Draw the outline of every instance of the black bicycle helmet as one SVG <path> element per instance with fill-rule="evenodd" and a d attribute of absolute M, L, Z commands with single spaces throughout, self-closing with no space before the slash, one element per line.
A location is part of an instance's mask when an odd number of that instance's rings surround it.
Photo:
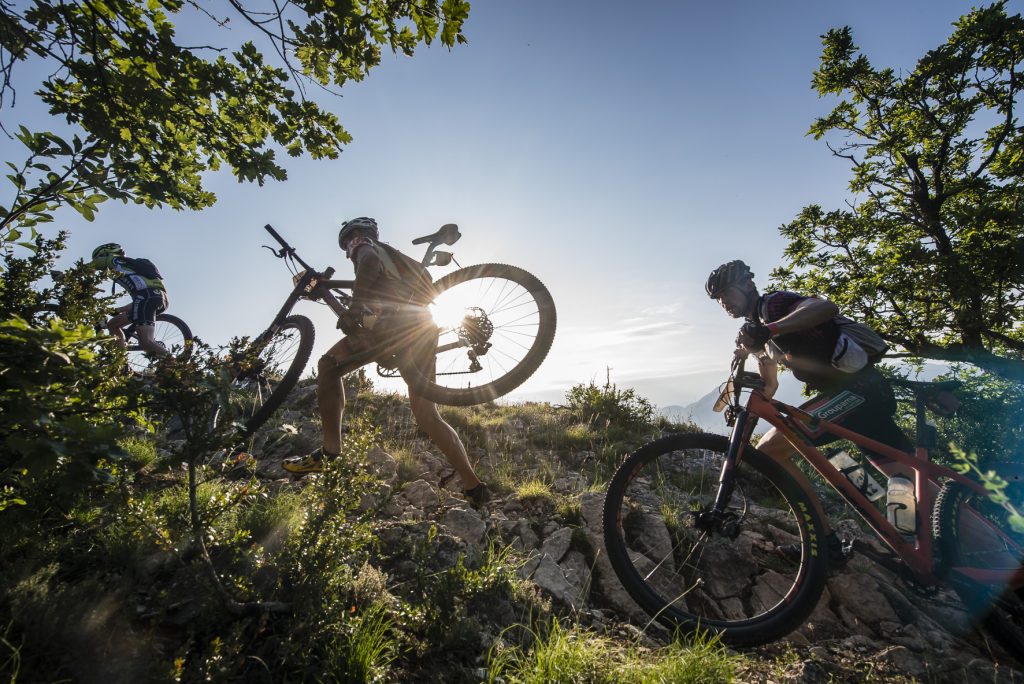
<path fill-rule="evenodd" d="M 742 260 L 735 260 L 723 264 L 710 273 L 705 288 L 709 297 L 716 298 L 727 288 L 752 279 L 754 275 L 748 266 Z"/>
<path fill-rule="evenodd" d="M 375 219 L 367 217 L 359 217 L 350 220 L 343 223 L 338 236 L 339 245 L 343 250 L 345 241 L 357 230 L 364 230 L 370 233 L 375 240 L 379 237 L 378 227 Z"/>
<path fill-rule="evenodd" d="M 124 249 L 118 243 L 106 243 L 95 248 L 92 253 L 92 259 L 94 260 L 102 256 L 124 256 Z"/>

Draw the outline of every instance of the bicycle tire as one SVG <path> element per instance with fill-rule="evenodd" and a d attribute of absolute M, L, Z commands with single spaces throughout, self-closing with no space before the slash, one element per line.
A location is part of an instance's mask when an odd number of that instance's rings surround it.
<path fill-rule="evenodd" d="M 259 355 L 262 367 L 255 377 L 245 378 L 254 391 L 251 414 L 243 421 L 243 437 L 251 436 L 275 413 L 298 382 L 309 360 L 315 339 L 315 327 L 311 320 L 303 316 L 293 315 L 284 319 L 273 335 L 262 334 L 257 340 L 267 336 Z M 298 336 L 297 343 L 286 337 L 293 330 Z M 276 371 L 272 377 L 264 373 L 265 368 L 272 368 Z M 278 374 L 282 365 L 286 367 L 283 373 Z M 278 357 L 282 357 L 280 363 L 273 363 Z"/>
<path fill-rule="evenodd" d="M 477 376 L 460 365 L 452 367 L 449 363 L 464 364 L 459 355 L 468 358 L 468 348 L 454 349 L 448 357 L 437 356 L 430 373 L 406 364 L 400 364 L 399 369 L 411 391 L 435 403 L 456 406 L 465 406 L 486 403 L 506 394 L 522 384 L 537 370 L 549 351 L 555 335 L 557 319 L 553 298 L 541 281 L 527 271 L 511 265 L 487 263 L 466 267 L 446 275 L 435 283 L 435 305 L 442 304 L 448 299 L 457 306 L 466 298 L 465 310 L 476 308 L 492 328 L 488 338 L 495 346 L 500 342 L 504 348 L 493 347 L 480 356 L 483 365 L 480 371 L 486 382 L 474 386 L 471 380 L 463 386 L 442 384 L 450 377 Z M 439 346 L 444 343 L 446 333 L 455 336 L 465 332 L 464 328 L 440 325 Z M 455 294 L 453 287 L 470 284 Z M 502 361 L 511 365 L 505 369 Z M 526 350 L 522 354 L 517 347 Z"/>
<path fill-rule="evenodd" d="M 698 531 L 694 524 L 699 508 L 713 501 L 729 439 L 703 432 L 669 435 L 648 444 L 631 454 L 613 476 L 605 501 L 603 516 L 604 539 L 610 563 L 626 591 L 648 614 L 671 629 L 712 631 L 730 645 L 753 645 L 777 640 L 802 624 L 815 607 L 823 591 L 828 571 L 827 555 L 817 542 L 825 538 L 824 525 L 805 491 L 775 462 L 751 446 L 746 447 L 736 473 L 739 479 L 728 510 L 757 501 L 758 511 L 745 511 L 736 522 L 735 537 Z M 775 549 L 794 540 L 801 544 L 802 558 L 798 565 L 784 559 Z M 780 503 L 790 508 L 786 512 L 773 507 Z"/>
<path fill-rule="evenodd" d="M 944 484 L 936 498 L 932 514 L 932 532 L 946 578 L 959 596 L 974 621 L 984 625 L 1009 652 L 1024 663 L 1024 584 L 1018 588 L 986 586 L 957 575 L 952 569 L 958 566 L 1017 569 L 1024 567 L 1024 533 L 1013 530 L 1009 522 L 1009 512 L 1003 507 L 960 484 L 950 481 Z M 1006 495 L 1019 512 L 1024 512 L 1024 463 L 1006 462 L 986 466 L 1007 483 Z M 968 509 L 974 511 L 999 530 L 999 536 L 964 517 L 963 512 Z"/>
<path fill-rule="evenodd" d="M 192 332 L 187 324 L 180 318 L 174 315 L 161 313 L 156 316 L 154 328 L 154 340 L 164 346 L 168 352 L 172 353 L 179 358 L 188 358 L 192 351 L 191 343 L 194 339 Z M 127 350 L 129 367 L 139 372 L 150 366 L 156 357 L 148 356 L 141 348 L 138 338 L 137 330 L 133 330 L 128 342 Z"/>

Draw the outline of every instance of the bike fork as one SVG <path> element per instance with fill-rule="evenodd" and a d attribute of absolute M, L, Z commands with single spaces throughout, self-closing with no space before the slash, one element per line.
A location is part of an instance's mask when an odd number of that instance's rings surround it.
<path fill-rule="evenodd" d="M 721 512 L 725 511 L 735 488 L 736 468 L 739 462 L 744 445 L 748 442 L 753 428 L 757 421 L 756 417 L 751 420 L 747 408 L 741 408 L 736 414 L 736 418 L 726 457 L 719 475 L 719 485 L 713 506 L 713 510 Z"/>

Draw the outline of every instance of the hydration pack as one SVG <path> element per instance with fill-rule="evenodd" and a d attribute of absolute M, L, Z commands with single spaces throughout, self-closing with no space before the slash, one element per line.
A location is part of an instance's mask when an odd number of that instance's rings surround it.
<path fill-rule="evenodd" d="M 163 279 L 155 264 L 149 260 L 144 258 L 137 258 L 121 257 L 123 264 L 135 273 L 147 279 Z"/>
<path fill-rule="evenodd" d="M 380 248 L 379 255 L 384 266 L 387 277 L 392 280 L 407 298 L 409 303 L 425 306 L 433 300 L 434 296 L 433 280 L 425 266 L 386 243 L 374 242 L 375 246 Z"/>
<path fill-rule="evenodd" d="M 839 325 L 840 335 L 845 335 L 858 344 L 866 352 L 869 364 L 877 363 L 888 350 L 889 346 L 879 334 L 869 326 L 840 317 L 835 320 Z"/>

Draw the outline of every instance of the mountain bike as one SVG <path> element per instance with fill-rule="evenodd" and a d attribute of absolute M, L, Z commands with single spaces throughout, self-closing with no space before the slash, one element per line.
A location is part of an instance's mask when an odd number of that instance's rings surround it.
<path fill-rule="evenodd" d="M 501 396 L 523 383 L 539 366 L 549 351 L 555 334 L 556 314 L 553 299 L 541 281 L 521 268 L 503 264 L 481 264 L 454 270 L 433 283 L 433 300 L 429 307 L 430 319 L 423 318 L 421 310 L 410 315 L 416 320 L 412 334 L 419 339 L 436 339 L 435 362 L 432 368 L 418 367 L 406 359 L 407 350 L 416 345 L 406 333 L 373 345 L 353 358 L 353 362 L 377 362 L 380 375 L 401 375 L 412 391 L 435 403 L 464 406 L 487 402 Z M 279 407 L 305 371 L 313 346 L 315 331 L 311 319 L 290 313 L 300 299 L 324 304 L 341 320 L 351 308 L 355 280 L 333 280 L 334 269 L 315 270 L 269 224 L 264 228 L 281 247 L 263 246 L 285 261 L 293 275 L 293 289 L 268 328 L 250 343 L 247 366 L 238 373 L 237 383 L 251 391 L 243 433 L 252 435 Z M 453 253 L 437 250 L 440 245 L 452 245 L 462 237 L 456 224 L 446 224 L 435 233 L 412 240 L 413 245 L 428 244 L 421 262 L 424 266 L 448 266 L 454 259 Z M 388 324 L 383 317 L 377 327 Z"/>
<path fill-rule="evenodd" d="M 779 430 L 796 451 L 838 492 L 888 548 L 886 553 L 856 541 L 853 548 L 926 593 L 949 586 L 959 595 L 974 620 L 983 621 L 1017 658 L 1024 652 L 1024 530 L 1014 529 L 1008 502 L 1020 513 L 1024 499 L 1024 463 L 993 463 L 988 466 L 1005 484 L 1005 502 L 969 477 L 928 460 L 935 443 L 935 428 L 927 423 L 927 407 L 936 394 L 957 387 L 957 381 L 930 383 L 896 381 L 914 395 L 917 434 L 914 454 L 906 453 L 764 395 L 761 376 L 744 369 L 745 355 L 736 358 L 715 410 L 724 410 L 731 437 L 700 433 L 669 435 L 644 446 L 627 458 L 610 482 L 603 513 L 604 538 L 612 568 L 633 599 L 659 622 L 686 630 L 711 630 L 733 645 L 752 645 L 776 640 L 801 625 L 819 602 L 829 569 L 823 522 L 811 502 L 816 494 L 801 487 L 782 467 L 749 443 L 759 418 Z M 851 482 L 804 434 L 798 424 L 832 433 L 865 449 L 871 466 L 897 462 L 916 479 L 916 531 L 899 530 L 867 495 L 866 489 Z M 802 558 L 797 565 L 777 552 L 778 546 L 799 543 Z"/>
<path fill-rule="evenodd" d="M 161 313 L 156 316 L 154 327 L 154 340 L 161 345 L 170 353 L 177 356 L 188 355 L 191 351 L 194 336 L 188 324 L 179 317 L 165 313 Z M 128 369 L 137 374 L 143 374 L 157 358 L 143 351 L 136 324 L 132 323 L 121 329 L 125 337 Z M 61 313 L 60 304 L 56 302 L 42 304 L 38 311 L 46 317 L 52 314 L 58 317 Z M 97 334 L 106 331 L 106 326 L 96 322 L 93 326 Z"/>

